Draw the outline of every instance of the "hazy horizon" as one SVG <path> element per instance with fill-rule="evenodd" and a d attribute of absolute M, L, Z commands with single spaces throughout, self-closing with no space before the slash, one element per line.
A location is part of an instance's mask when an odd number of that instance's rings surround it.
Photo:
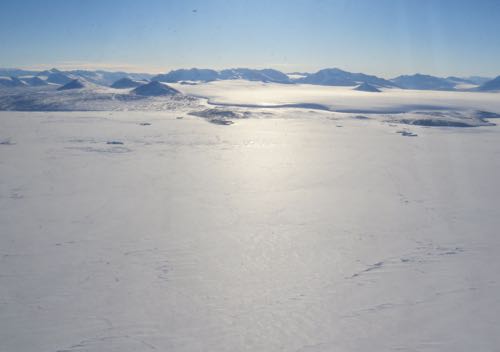
<path fill-rule="evenodd" d="M 58 64 L 52 65 L 48 64 L 41 66 L 15 67 L 0 67 L 0 69 L 7 69 L 33 71 L 41 71 L 53 69 L 57 69 L 61 71 L 70 71 L 81 70 L 96 71 L 119 72 L 123 72 L 133 74 L 163 74 L 174 70 L 205 69 L 219 70 L 244 68 L 253 69 L 273 69 L 281 71 L 288 74 L 295 73 L 314 73 L 320 70 L 327 69 L 339 69 L 347 72 L 368 74 L 386 79 L 391 79 L 398 76 L 407 75 L 409 76 L 418 74 L 427 75 L 432 75 L 427 72 L 403 72 L 397 75 L 391 76 L 385 76 L 377 73 L 354 70 L 350 70 L 340 67 L 322 67 L 312 70 L 303 70 L 287 71 L 274 67 L 267 66 L 257 67 L 240 66 L 215 68 L 211 67 L 173 67 L 166 69 L 159 69 L 147 71 L 138 68 L 123 66 L 99 66 L 81 64 L 83 65 L 56 65 Z M 437 76 L 440 77 L 460 77 L 464 78 L 471 77 L 477 77 L 494 78 L 500 75 L 500 73 L 491 75 L 472 74 L 466 75 L 452 74 Z"/>

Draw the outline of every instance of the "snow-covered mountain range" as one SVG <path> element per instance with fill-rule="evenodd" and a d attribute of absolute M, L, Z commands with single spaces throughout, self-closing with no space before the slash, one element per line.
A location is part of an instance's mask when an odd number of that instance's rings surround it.
<path fill-rule="evenodd" d="M 423 90 L 500 91 L 499 77 L 494 79 L 476 76 L 468 77 L 439 77 L 417 73 L 412 75 L 402 75 L 391 79 L 387 79 L 362 73 L 354 73 L 335 68 L 326 68 L 313 73 L 295 73 L 287 74 L 274 69 L 260 69 L 240 68 L 219 70 L 194 68 L 173 70 L 167 73 L 154 75 L 146 73 L 138 73 L 79 70 L 62 71 L 54 68 L 50 70 L 38 71 L 15 69 L 0 69 L 0 88 L 37 87 L 51 85 L 64 85 L 76 79 L 98 85 L 116 88 L 134 88 L 151 81 L 157 81 L 167 83 L 175 83 L 194 84 L 198 82 L 208 82 L 222 80 L 234 80 L 238 79 L 270 83 L 293 84 L 305 84 L 329 86 L 350 86 L 355 87 L 363 84 L 367 84 L 377 89 L 384 88 L 394 88 Z"/>
<path fill-rule="evenodd" d="M 353 73 L 334 68 L 321 70 L 315 73 L 295 73 L 290 75 L 271 69 L 260 70 L 244 68 L 222 70 L 198 69 L 173 70 L 166 74 L 156 75 L 94 71 L 62 71 L 55 69 L 37 72 L 9 70 L 10 76 L 0 76 L 0 110 L 15 111 L 113 111 L 118 110 L 153 111 L 178 110 L 226 124 L 227 116 L 233 118 L 264 109 L 290 109 L 325 111 L 335 114 L 372 114 L 376 118 L 399 123 L 429 126 L 449 126 L 462 127 L 485 126 L 494 124 L 489 120 L 500 117 L 500 106 L 497 91 L 500 91 L 500 77 L 486 81 L 476 78 L 447 77 L 443 78 L 420 74 L 400 76 L 390 80 L 361 73 Z M 240 108 L 244 108 L 242 113 L 234 112 Z"/>

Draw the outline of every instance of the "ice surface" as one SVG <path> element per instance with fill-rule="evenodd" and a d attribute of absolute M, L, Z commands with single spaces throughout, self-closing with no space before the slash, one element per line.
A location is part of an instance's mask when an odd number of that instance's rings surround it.
<path fill-rule="evenodd" d="M 258 83 L 239 80 L 235 81 L 220 81 L 187 86 L 178 84 L 172 84 L 182 92 L 189 95 L 205 98 L 213 105 L 253 108 L 276 108 L 293 107 L 306 109 L 327 110 L 340 113 L 361 114 L 375 114 L 378 119 L 396 122 L 434 126 L 446 126 L 465 127 L 484 126 L 494 122 L 484 120 L 484 113 L 489 114 L 489 118 L 500 118 L 500 93 L 494 93 L 445 91 L 432 91 L 393 89 L 382 89 L 381 93 L 375 94 L 354 90 L 350 87 L 335 87 L 299 84 L 294 85 L 267 83 Z"/>
<path fill-rule="evenodd" d="M 270 108 L 276 109 L 293 108 L 300 110 L 322 110 L 334 113 L 355 116 L 361 113 L 382 121 L 431 126 L 469 127 L 485 126 L 493 124 L 491 119 L 500 117 L 500 94 L 491 92 L 425 91 L 386 88 L 376 94 L 369 92 L 353 90 L 352 87 L 338 87 L 297 84 L 267 83 L 233 79 L 228 81 L 171 83 L 171 87 L 155 81 L 148 83 L 136 88 L 115 89 L 101 86 L 85 81 L 82 88 L 59 91 L 53 86 L 20 88 L 0 88 L 0 110 L 35 111 L 100 111 L 123 110 L 152 111 L 157 110 L 176 109 L 182 106 L 192 108 L 191 112 L 198 116 L 210 108 L 231 111 L 236 114 L 259 112 L 254 116 L 261 116 L 266 109 L 271 116 Z M 359 90 L 368 90 L 376 87 L 366 84 L 359 86 Z"/>
<path fill-rule="evenodd" d="M 293 85 L 255 82 L 251 82 L 240 80 L 220 81 L 188 86 L 176 84 L 171 85 L 185 93 L 208 98 L 213 103 L 242 104 L 266 106 L 303 103 L 310 103 L 323 104 L 336 111 L 345 111 L 364 110 L 374 112 L 405 112 L 415 109 L 423 108 L 434 109 L 471 109 L 488 110 L 493 112 L 500 113 L 500 94 L 495 93 L 445 91 L 434 91 L 393 89 L 382 89 L 383 94 L 367 94 L 363 92 L 353 91 L 351 87 L 324 86 L 300 84 Z"/>
<path fill-rule="evenodd" d="M 496 351 L 500 345 L 499 226 L 500 130 L 495 125 L 472 129 L 432 128 L 385 123 L 374 116 L 295 108 L 265 109 L 239 107 L 228 109 L 241 114 L 251 110 L 251 118 L 239 119 L 230 127 L 211 124 L 189 112 L 214 108 L 170 100 L 166 111 L 40 112 L 0 112 L 0 351 L 32 352 L 243 351 Z M 390 99 L 408 105 L 408 93 L 387 91 L 372 95 L 383 98 L 379 106 L 368 93 L 315 89 L 316 95 L 305 93 L 306 101 L 353 109 L 358 98 L 362 110 L 374 104 L 385 109 Z M 210 98 L 227 102 L 285 104 L 304 102 L 292 90 L 285 100 L 282 87 L 262 86 L 268 97 L 257 89 L 251 100 L 236 89 L 223 96 L 216 83 Z M 460 106 L 498 112 L 498 102 L 481 93 L 475 96 L 446 94 L 439 97 Z M 423 104 L 433 104 L 434 95 L 417 95 Z M 401 130 L 419 135 L 403 139 Z"/>

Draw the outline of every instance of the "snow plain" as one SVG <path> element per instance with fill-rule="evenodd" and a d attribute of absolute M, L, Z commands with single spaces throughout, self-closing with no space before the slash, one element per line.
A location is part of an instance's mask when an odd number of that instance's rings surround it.
<path fill-rule="evenodd" d="M 377 94 L 353 90 L 353 87 L 326 86 L 302 84 L 281 84 L 257 82 L 250 82 L 242 80 L 225 80 L 193 85 L 171 84 L 186 94 L 207 98 L 214 104 L 226 104 L 258 106 L 274 106 L 294 104 L 318 104 L 323 105 L 331 110 L 341 112 L 404 112 L 414 109 L 469 109 L 488 110 L 493 112 L 500 113 L 500 101 L 498 93 L 453 91 L 411 90 L 407 89 L 381 88 L 384 94 Z"/>
<path fill-rule="evenodd" d="M 383 114 L 346 113 L 304 108 L 222 107 L 246 115 L 231 126 L 212 124 L 189 113 L 211 107 L 203 102 L 158 105 L 158 98 L 152 106 L 169 107 L 166 111 L 0 112 L 0 350 L 21 352 L 244 351 L 496 351 L 500 345 L 499 221 L 500 131 L 496 126 L 465 128 L 407 126 L 395 123 Z M 344 92 L 345 100 L 331 99 L 332 86 L 303 96 L 276 84 L 272 95 L 255 89 L 218 89 L 222 82 L 199 85 L 179 85 L 175 88 L 227 104 L 320 104 L 341 109 L 373 110 L 412 105 L 444 106 L 455 111 L 485 110 L 500 113 L 498 95 L 443 92 L 437 103 L 432 92 Z M 405 98 L 405 94 L 426 94 L 421 100 Z M 412 132 L 416 137 L 403 136 L 402 131 Z"/>

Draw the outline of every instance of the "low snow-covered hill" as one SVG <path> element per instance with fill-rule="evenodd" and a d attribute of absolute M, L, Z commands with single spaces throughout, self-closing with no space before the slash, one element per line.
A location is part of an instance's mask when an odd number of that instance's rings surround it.
<path fill-rule="evenodd" d="M 500 76 L 499 76 L 494 79 L 486 82 L 479 87 L 478 90 L 483 91 L 500 91 Z"/>
<path fill-rule="evenodd" d="M 358 86 L 354 88 L 354 90 L 368 92 L 381 92 L 381 90 L 374 86 L 368 83 L 363 83 Z"/>
<path fill-rule="evenodd" d="M 179 91 L 165 84 L 161 83 L 157 81 L 153 81 L 146 84 L 141 85 L 132 90 L 132 94 L 143 96 L 159 96 L 172 95 L 179 94 Z"/>
<path fill-rule="evenodd" d="M 209 69 L 201 69 L 193 68 L 191 69 L 184 69 L 174 70 L 166 74 L 161 74 L 153 77 L 153 80 L 157 80 L 162 82 L 173 83 L 183 81 L 197 81 L 206 82 L 218 80 L 227 80 L 242 79 L 252 81 L 256 81 L 282 83 L 290 83 L 291 81 L 287 75 L 279 71 L 271 69 L 256 69 L 240 68 L 217 71 Z"/>
<path fill-rule="evenodd" d="M 352 73 L 336 68 L 328 68 L 295 80 L 295 82 L 317 85 L 336 86 L 356 86 L 360 84 L 365 83 L 380 87 L 396 87 L 396 84 L 388 80 L 376 76 L 368 75 L 361 73 Z"/>
<path fill-rule="evenodd" d="M 399 86 L 399 87 L 407 89 L 428 90 L 453 90 L 457 84 L 447 79 L 433 76 L 429 75 L 417 74 L 412 75 L 402 75 L 390 80 Z"/>
<path fill-rule="evenodd" d="M 110 87 L 113 88 L 120 89 L 131 88 L 135 88 L 145 83 L 143 82 L 136 81 L 128 77 L 124 77 L 114 82 Z"/>
<path fill-rule="evenodd" d="M 84 88 L 85 86 L 84 82 L 78 79 L 75 79 L 56 89 L 60 91 L 64 90 L 79 89 Z"/>

